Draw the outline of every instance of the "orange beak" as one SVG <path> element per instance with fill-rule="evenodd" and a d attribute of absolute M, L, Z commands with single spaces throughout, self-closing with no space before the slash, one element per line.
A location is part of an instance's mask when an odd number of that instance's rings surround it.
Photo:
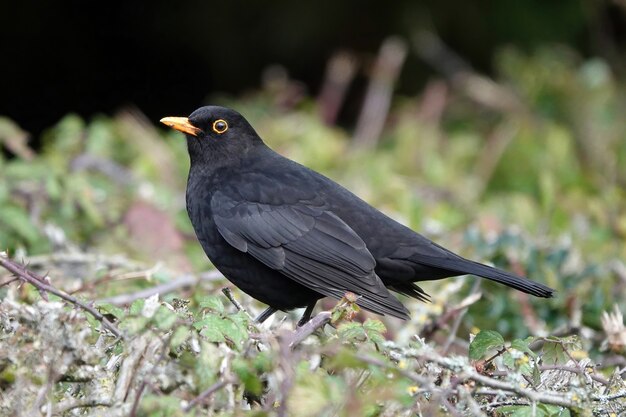
<path fill-rule="evenodd" d="M 193 136 L 195 137 L 199 135 L 202 131 L 202 130 L 192 125 L 189 121 L 187 117 L 165 117 L 160 120 L 160 122 L 174 129 Z"/>

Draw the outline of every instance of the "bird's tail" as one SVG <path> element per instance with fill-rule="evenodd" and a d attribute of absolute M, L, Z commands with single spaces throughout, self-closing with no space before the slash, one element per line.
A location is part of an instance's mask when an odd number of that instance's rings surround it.
<path fill-rule="evenodd" d="M 518 290 L 538 297 L 551 298 L 556 290 L 527 278 L 521 277 L 506 271 L 461 258 L 457 268 L 454 264 L 457 262 L 445 266 L 449 269 L 454 270 L 464 274 L 470 274 L 482 277 L 505 285 Z"/>

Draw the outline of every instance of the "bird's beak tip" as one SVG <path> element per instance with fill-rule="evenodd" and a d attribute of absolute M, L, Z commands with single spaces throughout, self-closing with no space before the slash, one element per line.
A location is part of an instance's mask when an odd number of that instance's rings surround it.
<path fill-rule="evenodd" d="M 160 122 L 174 129 L 193 136 L 198 136 L 202 130 L 194 126 L 190 123 L 188 118 L 184 117 L 165 117 L 161 119 L 160 118 Z"/>

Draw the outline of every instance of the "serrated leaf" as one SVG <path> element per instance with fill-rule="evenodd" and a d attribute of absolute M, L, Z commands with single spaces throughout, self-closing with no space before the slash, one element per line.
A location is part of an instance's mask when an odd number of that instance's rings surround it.
<path fill-rule="evenodd" d="M 155 314 L 153 318 L 153 322 L 159 329 L 166 330 L 171 328 L 177 322 L 178 318 L 177 314 L 173 311 L 166 307 L 162 305 L 160 305 Z"/>
<path fill-rule="evenodd" d="M 221 330 L 226 338 L 232 342 L 235 348 L 240 349 L 243 345 L 248 336 L 247 330 L 247 326 L 243 324 L 243 320 L 235 319 L 231 316 L 230 316 L 223 319 L 221 323 Z"/>
<path fill-rule="evenodd" d="M 226 341 L 220 328 L 221 317 L 213 315 L 207 315 L 201 320 L 192 324 L 195 328 L 200 330 L 200 335 L 204 337 L 208 341 L 217 343 Z"/>
<path fill-rule="evenodd" d="M 542 357 L 543 362 L 547 364 L 566 364 L 569 358 L 566 353 L 562 344 L 558 342 L 546 341 L 542 349 L 543 354 Z"/>
<path fill-rule="evenodd" d="M 249 337 L 248 329 L 249 319 L 244 312 L 238 312 L 229 316 L 229 319 L 234 323 L 237 330 L 231 337 L 237 348 L 237 349 L 241 349 L 245 343 L 246 339 L 247 341 Z"/>
<path fill-rule="evenodd" d="M 363 323 L 363 328 L 368 339 L 372 341 L 376 346 L 377 348 L 381 348 L 381 345 L 385 342 L 385 338 L 383 334 L 385 333 L 387 329 L 381 321 L 376 319 L 368 319 Z"/>
<path fill-rule="evenodd" d="M 479 332 L 470 344 L 469 351 L 469 357 L 473 360 L 478 360 L 485 357 L 487 352 L 493 349 L 501 349 L 504 345 L 504 339 L 498 332 L 490 330 L 484 330 Z"/>
<path fill-rule="evenodd" d="M 523 352 L 527 354 L 533 358 L 537 358 L 537 355 L 530 349 L 529 344 L 526 340 L 518 339 L 516 339 L 511 342 L 511 346 L 510 347 L 519 351 Z"/>
<path fill-rule="evenodd" d="M 337 331 L 338 336 L 343 340 L 352 342 L 355 341 L 363 341 L 367 338 L 365 332 L 361 323 L 353 322 L 346 322 L 348 323 L 343 323 L 338 326 Z"/>
<path fill-rule="evenodd" d="M 376 332 L 381 334 L 386 332 L 387 330 L 385 326 L 380 320 L 376 319 L 367 319 L 363 324 L 363 328 L 368 332 Z"/>
<path fill-rule="evenodd" d="M 121 308 L 108 303 L 98 304 L 97 308 L 101 313 L 106 314 L 110 314 L 116 317 L 117 319 L 122 320 L 126 315 L 125 311 Z"/>
<path fill-rule="evenodd" d="M 205 308 L 217 313 L 224 313 L 224 306 L 220 296 L 210 295 L 205 297 L 200 300 L 199 304 L 200 308 Z"/>

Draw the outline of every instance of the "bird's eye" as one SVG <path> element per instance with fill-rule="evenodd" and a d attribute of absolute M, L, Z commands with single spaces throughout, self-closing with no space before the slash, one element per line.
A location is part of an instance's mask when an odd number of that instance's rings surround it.
<path fill-rule="evenodd" d="M 217 119 L 213 124 L 212 127 L 213 131 L 219 134 L 221 134 L 225 132 L 228 128 L 228 124 L 225 120 L 221 119 Z"/>

